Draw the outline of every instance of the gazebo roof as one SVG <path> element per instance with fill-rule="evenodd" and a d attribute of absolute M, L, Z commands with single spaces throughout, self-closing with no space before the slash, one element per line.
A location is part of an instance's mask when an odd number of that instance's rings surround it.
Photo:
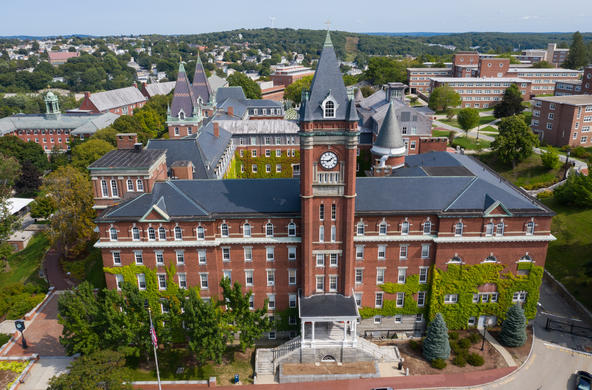
<path fill-rule="evenodd" d="M 323 294 L 300 298 L 299 310 L 300 318 L 307 318 L 312 319 L 317 318 L 321 319 L 340 318 L 357 318 L 359 315 L 354 296 L 347 297 L 340 294 Z"/>

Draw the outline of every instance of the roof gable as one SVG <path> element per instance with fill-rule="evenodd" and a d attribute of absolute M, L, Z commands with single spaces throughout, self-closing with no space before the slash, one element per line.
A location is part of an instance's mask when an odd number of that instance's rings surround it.
<path fill-rule="evenodd" d="M 169 215 L 165 211 L 160 208 L 164 205 L 164 197 L 161 197 L 157 204 L 152 205 L 152 207 L 140 218 L 140 222 L 168 222 L 170 219 Z M 161 207 L 159 207 L 159 203 L 160 205 Z"/>

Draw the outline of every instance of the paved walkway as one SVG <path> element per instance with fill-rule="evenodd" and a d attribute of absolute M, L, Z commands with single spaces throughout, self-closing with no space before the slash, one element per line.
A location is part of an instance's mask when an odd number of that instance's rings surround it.
<path fill-rule="evenodd" d="M 22 390 L 46 390 L 49 381 L 53 376 L 65 373 L 69 365 L 74 358 L 68 357 L 43 357 L 33 365 L 23 384 L 17 389 Z"/>
<path fill-rule="evenodd" d="M 69 281 L 63 271 L 59 261 L 59 255 L 58 251 L 52 248 L 46 254 L 44 261 L 44 269 L 48 279 L 50 285 L 55 287 L 56 290 L 66 290 L 70 288 L 74 285 L 71 281 Z"/>
<path fill-rule="evenodd" d="M 510 353 L 486 330 L 485 331 L 485 337 L 488 342 L 499 352 L 505 361 L 508 366 L 511 367 L 517 366 L 517 365 Z"/>

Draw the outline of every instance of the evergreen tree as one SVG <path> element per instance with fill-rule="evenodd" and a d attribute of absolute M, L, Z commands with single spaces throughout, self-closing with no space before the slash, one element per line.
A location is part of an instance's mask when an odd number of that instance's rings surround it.
<path fill-rule="evenodd" d="M 242 292 L 241 285 L 236 281 L 232 287 L 228 278 L 223 278 L 220 283 L 223 291 L 224 303 L 227 309 L 225 313 L 227 317 L 227 323 L 232 324 L 231 331 L 233 335 L 239 334 L 239 342 L 242 350 L 253 346 L 255 341 L 260 338 L 263 334 L 271 329 L 271 324 L 269 320 L 265 315 L 268 308 L 266 300 L 263 308 L 251 310 L 249 302 L 253 292 L 249 291 L 244 294 Z"/>
<path fill-rule="evenodd" d="M 513 115 L 513 116 L 501 119 L 499 126 L 499 135 L 491 145 L 499 160 L 507 164 L 511 162 L 514 168 L 516 163 L 523 160 L 532 154 L 533 148 L 538 145 L 538 139 L 519 115 Z"/>
<path fill-rule="evenodd" d="M 500 340 L 505 346 L 512 347 L 518 347 L 524 345 L 527 339 L 526 330 L 526 324 L 527 324 L 523 309 L 519 304 L 515 304 L 508 309 L 505 320 L 503 321 L 500 334 Z"/>
<path fill-rule="evenodd" d="M 584 43 L 583 38 L 580 32 L 576 31 L 573 35 L 569 53 L 566 60 L 562 66 L 569 69 L 579 69 L 588 64 L 589 56 L 588 51 Z"/>
<path fill-rule="evenodd" d="M 41 174 L 37 168 L 27 159 L 22 165 L 22 172 L 15 184 L 15 190 L 18 196 L 27 197 L 35 196 L 41 184 Z"/>
<path fill-rule="evenodd" d="M 521 113 L 524 109 L 524 106 L 522 104 L 523 98 L 521 92 L 516 84 L 513 84 L 505 90 L 503 97 L 501 102 L 494 106 L 494 116 L 497 118 L 507 117 Z"/>
<path fill-rule="evenodd" d="M 429 361 L 436 359 L 448 359 L 450 354 L 450 347 L 448 335 L 448 330 L 445 322 L 441 314 L 442 313 L 437 313 L 434 319 L 429 323 L 426 336 L 423 343 L 423 356 Z"/>

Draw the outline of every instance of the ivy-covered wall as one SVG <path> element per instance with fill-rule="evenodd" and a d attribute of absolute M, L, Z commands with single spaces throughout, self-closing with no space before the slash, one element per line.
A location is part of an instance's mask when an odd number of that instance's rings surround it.
<path fill-rule="evenodd" d="M 299 164 L 300 160 L 300 153 L 297 149 L 294 158 L 287 155 L 288 151 L 282 150 L 281 157 L 276 157 L 275 149 L 271 149 L 271 157 L 266 157 L 264 155 L 252 158 L 250 150 L 244 148 L 243 153 L 243 157 L 240 156 L 240 150 L 236 151 L 225 178 L 292 178 L 292 164 Z M 257 164 L 257 173 L 252 173 L 252 165 Z M 276 165 L 281 164 L 282 168 L 281 172 L 276 172 Z M 267 164 L 271 164 L 271 172 L 267 174 L 266 169 Z M 241 166 L 244 166 L 244 172 L 241 172 Z"/>
<path fill-rule="evenodd" d="M 499 322 L 504 319 L 507 311 L 513 304 L 512 299 L 514 292 L 527 291 L 526 301 L 523 306 L 526 317 L 531 320 L 536 314 L 536 307 L 539 296 L 539 289 L 542 281 L 543 267 L 536 266 L 531 263 L 519 263 L 519 269 L 529 269 L 529 275 L 516 275 L 504 269 L 504 265 L 495 263 L 496 264 L 479 264 L 471 266 L 449 264 L 446 270 L 436 268 L 433 273 L 429 303 L 429 318 L 433 319 L 438 312 L 443 315 L 449 328 L 454 329 L 463 329 L 468 327 L 468 321 L 470 317 L 478 317 L 482 315 L 491 315 L 496 316 Z M 497 286 L 498 300 L 493 303 L 473 303 L 473 294 L 478 293 L 478 286 L 491 282 Z M 454 304 L 444 304 L 444 298 L 445 294 L 458 294 L 458 302 Z"/>
<path fill-rule="evenodd" d="M 521 291 L 527 291 L 526 301 L 523 306 L 527 318 L 532 319 L 536 314 L 540 286 L 542 281 L 543 267 L 537 266 L 531 263 L 518 263 L 518 270 L 529 270 L 528 275 L 516 275 L 504 270 L 504 266 L 500 264 L 480 264 L 469 266 L 452 264 L 448 265 L 446 270 L 431 267 L 429 273 L 429 279 L 427 284 L 419 284 L 418 275 L 412 275 L 408 277 L 405 284 L 391 283 L 386 283 L 380 286 L 385 293 L 382 308 L 364 307 L 360 308 L 360 314 L 364 319 L 379 315 L 383 316 L 406 315 L 423 313 L 428 315 L 429 319 L 433 319 L 437 313 L 442 313 L 449 329 L 467 329 L 469 317 L 478 317 L 482 315 L 496 316 L 499 322 L 504 319 L 507 311 L 513 304 L 512 299 L 514 292 Z M 478 286 L 491 282 L 497 286 L 498 300 L 493 303 L 473 303 L 473 294 L 479 293 Z M 420 291 L 427 291 L 425 307 L 418 307 L 415 295 Z M 444 304 L 444 298 L 445 294 L 458 294 L 458 302 L 453 304 Z M 396 292 L 405 292 L 404 307 L 396 308 Z"/>

